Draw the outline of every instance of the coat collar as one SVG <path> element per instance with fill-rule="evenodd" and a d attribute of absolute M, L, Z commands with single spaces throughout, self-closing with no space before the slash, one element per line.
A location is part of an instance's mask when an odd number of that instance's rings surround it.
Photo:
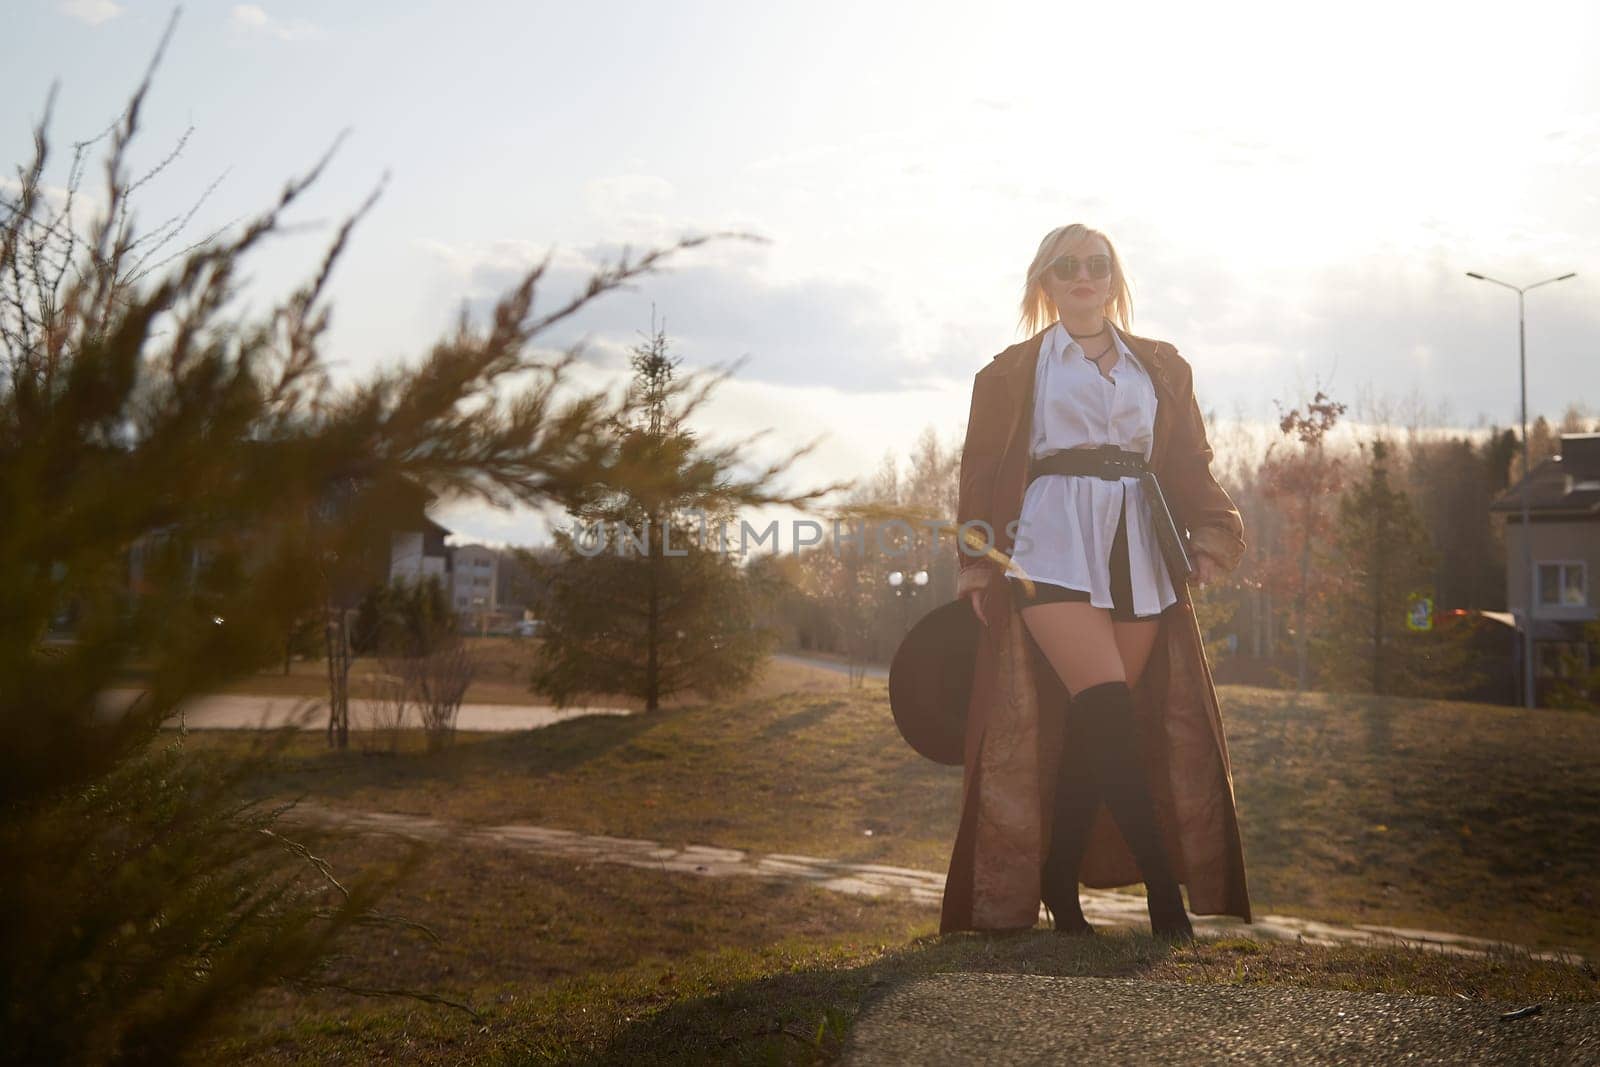
<path fill-rule="evenodd" d="M 1010 429 L 1013 435 L 1024 414 L 1030 410 L 1035 374 L 1044 339 L 1053 323 L 1027 340 L 1012 346 L 993 358 L 991 369 L 1005 378 L 1013 419 Z M 1117 337 L 1129 348 L 1148 371 L 1157 390 L 1159 400 L 1173 398 L 1168 355 L 1170 347 L 1161 341 L 1132 334 L 1107 321 Z"/>
<path fill-rule="evenodd" d="M 1012 346 L 995 357 L 996 370 L 1005 376 L 1013 389 L 1020 389 L 1031 377 L 1035 370 L 1045 336 L 1054 325 L 1053 323 L 1029 339 Z M 1117 337 L 1127 346 L 1150 372 L 1158 388 L 1170 395 L 1169 366 L 1164 342 L 1135 335 L 1110 324 Z"/>

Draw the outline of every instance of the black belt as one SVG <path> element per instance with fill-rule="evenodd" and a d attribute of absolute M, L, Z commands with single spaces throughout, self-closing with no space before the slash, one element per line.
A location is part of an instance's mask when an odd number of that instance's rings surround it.
<path fill-rule="evenodd" d="M 1113 444 L 1088 448 L 1075 448 L 1055 451 L 1031 459 L 1028 472 L 1029 485 L 1038 477 L 1050 474 L 1096 476 L 1106 480 L 1115 481 L 1127 476 L 1142 477 L 1148 470 L 1142 453 L 1122 450 Z"/>
<path fill-rule="evenodd" d="M 1147 465 L 1142 453 L 1122 450 L 1113 444 L 1088 448 L 1075 448 L 1055 451 L 1031 459 L 1028 470 L 1029 485 L 1039 477 L 1049 474 L 1096 476 L 1113 482 L 1127 476 L 1138 477 L 1147 488 L 1157 537 L 1164 561 L 1175 584 L 1186 583 L 1194 570 L 1185 545 L 1185 539 L 1175 523 L 1155 474 Z"/>

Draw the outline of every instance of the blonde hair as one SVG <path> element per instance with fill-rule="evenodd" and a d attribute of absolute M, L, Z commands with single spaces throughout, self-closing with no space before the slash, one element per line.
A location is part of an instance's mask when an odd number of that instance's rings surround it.
<path fill-rule="evenodd" d="M 1090 237 L 1098 237 L 1104 241 L 1109 251 L 1112 269 L 1110 295 L 1102 312 L 1125 331 L 1131 330 L 1132 302 L 1130 289 L 1114 244 L 1104 233 L 1080 223 L 1055 228 L 1043 237 L 1027 272 L 1022 300 L 1020 325 L 1030 337 L 1057 319 L 1057 310 L 1043 286 L 1043 274 L 1064 248 L 1071 247 Z"/>

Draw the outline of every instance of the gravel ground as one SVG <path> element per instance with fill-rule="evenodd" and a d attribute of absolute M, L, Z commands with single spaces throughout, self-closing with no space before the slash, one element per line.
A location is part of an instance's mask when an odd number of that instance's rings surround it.
<path fill-rule="evenodd" d="M 1089 1063 L 1122 1064 L 1292 1063 L 1297 1064 L 1600 1064 L 1600 1004 L 1549 1004 L 1511 1019 L 1501 1015 L 1532 1005 L 1465 1001 L 1454 998 L 1359 993 L 1282 987 L 1229 987 L 1117 979 L 964 973 L 934 976 L 883 988 L 869 998 L 847 1041 L 841 1062 L 848 1065 Z"/>

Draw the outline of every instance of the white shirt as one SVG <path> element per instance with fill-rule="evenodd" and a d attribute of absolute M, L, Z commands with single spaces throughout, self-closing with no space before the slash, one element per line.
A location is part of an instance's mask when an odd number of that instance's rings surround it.
<path fill-rule="evenodd" d="M 1149 501 L 1139 478 L 1130 474 L 1112 482 L 1093 475 L 1046 475 L 1034 480 L 1025 490 L 1009 578 L 1025 577 L 1090 592 L 1092 605 L 1111 609 L 1110 551 L 1124 506 L 1134 614 L 1155 615 L 1178 600 L 1160 553 Z M 1119 355 L 1106 378 L 1059 321 L 1045 334 L 1036 368 L 1031 456 L 1076 446 L 1109 444 L 1150 457 L 1157 400 L 1151 377 L 1113 329 L 1110 333 Z M 1101 366 L 1110 362 L 1109 353 L 1100 357 Z"/>

